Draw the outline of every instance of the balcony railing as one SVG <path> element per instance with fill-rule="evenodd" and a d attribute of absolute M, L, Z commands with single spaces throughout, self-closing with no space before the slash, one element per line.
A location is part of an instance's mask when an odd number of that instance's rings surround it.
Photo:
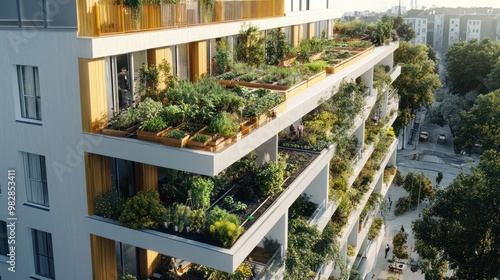
<path fill-rule="evenodd" d="M 134 32 L 192 26 L 204 24 L 228 22 L 280 16 L 284 16 L 284 1 L 264 0 L 234 0 L 230 1 L 220 0 L 216 0 L 212 10 L 209 10 L 201 5 L 199 1 L 190 1 L 182 0 L 177 4 L 171 4 L 163 3 L 155 5 L 151 4 L 143 4 L 140 11 L 133 11 L 122 4 L 116 4 L 116 1 L 108 1 L 96 1 L 92 6 L 86 7 L 84 2 L 78 4 L 82 11 L 79 17 L 79 34 L 82 36 L 98 36 Z M 88 10 L 90 13 L 84 14 L 83 10 Z"/>
<path fill-rule="evenodd" d="M 282 244 L 267 263 L 263 270 L 261 270 L 257 276 L 252 279 L 254 279 L 258 280 L 263 279 L 270 279 L 273 277 L 277 277 L 277 273 L 279 269 L 283 264 L 282 259 L 282 255 L 283 248 Z"/>

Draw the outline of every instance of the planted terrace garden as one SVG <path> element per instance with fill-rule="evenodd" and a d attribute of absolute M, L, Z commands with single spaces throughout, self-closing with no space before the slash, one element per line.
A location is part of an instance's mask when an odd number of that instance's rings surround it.
<path fill-rule="evenodd" d="M 280 195 L 303 171 L 316 158 L 317 154 L 304 152 L 280 150 L 278 162 L 270 161 L 260 165 L 255 164 L 256 158 L 254 154 L 249 154 L 232 165 L 219 175 L 212 177 L 201 176 L 190 173 L 168 169 L 161 169 L 159 176 L 161 178 L 158 191 L 139 191 L 135 196 L 125 199 L 117 191 L 113 191 L 100 194 L 96 199 L 96 208 L 98 215 L 113 220 L 117 220 L 124 226 L 136 229 L 148 228 L 223 247 L 230 248 L 242 233 L 250 227 L 276 200 Z"/>

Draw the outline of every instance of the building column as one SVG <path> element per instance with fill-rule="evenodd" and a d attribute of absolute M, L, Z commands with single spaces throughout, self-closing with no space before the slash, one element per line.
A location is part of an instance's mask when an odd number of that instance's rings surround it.
<path fill-rule="evenodd" d="M 283 215 L 268 233 L 266 237 L 269 238 L 276 240 L 282 245 L 281 250 L 281 255 L 284 256 L 287 249 L 288 231 L 288 211 L 283 214 Z"/>
<path fill-rule="evenodd" d="M 100 194 L 106 192 L 111 191 L 112 187 L 109 160 L 109 158 L 105 156 L 85 153 L 84 157 L 85 167 L 86 181 L 87 191 L 87 195 L 88 215 L 96 215 L 95 198 Z"/>
<path fill-rule="evenodd" d="M 304 192 L 306 195 L 311 196 L 310 201 L 319 205 L 328 199 L 328 194 L 329 188 L 328 184 L 329 178 L 329 164 L 327 164 L 319 173 L 313 180 L 309 185 Z"/>
<path fill-rule="evenodd" d="M 292 43 L 291 41 L 292 47 L 297 47 L 299 45 L 301 36 L 300 37 L 300 32 L 301 26 L 299 25 L 293 25 L 292 28 Z"/>
<path fill-rule="evenodd" d="M 207 70 L 208 66 L 207 53 L 207 41 L 199 41 L 197 42 L 193 42 L 189 43 L 189 48 L 190 56 L 189 54 L 190 74 L 190 81 L 196 81 L 200 77 L 208 72 Z"/>
<path fill-rule="evenodd" d="M 279 136 L 275 135 L 255 149 L 255 152 L 257 156 L 256 163 L 259 165 L 270 161 L 277 162 L 278 158 L 278 137 Z"/>
<path fill-rule="evenodd" d="M 311 23 L 307 23 L 307 37 L 308 39 L 312 39 L 315 35 L 315 23 L 313 22 Z"/>

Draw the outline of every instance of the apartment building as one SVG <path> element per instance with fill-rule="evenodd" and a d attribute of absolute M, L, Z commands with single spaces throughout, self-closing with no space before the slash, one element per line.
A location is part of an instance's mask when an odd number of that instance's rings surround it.
<path fill-rule="evenodd" d="M 383 135 L 397 116 L 397 93 L 388 86 L 379 92 L 374 86 L 374 68 L 384 65 L 393 82 L 402 70 L 393 64 L 393 53 L 399 47 L 397 42 L 377 47 L 348 66 L 302 88 L 286 101 L 286 109 L 241 138 L 216 152 L 172 147 L 131 137 L 115 137 L 101 133 L 111 118 L 120 112 L 118 74 L 122 66 L 127 67 L 130 90 L 135 93 L 140 87 L 140 69 L 143 64 L 158 65 L 165 60 L 171 64 L 171 72 L 181 80 L 195 80 L 201 76 L 211 74 L 216 41 L 224 37 L 231 47 L 237 45 L 236 36 L 244 23 L 251 23 L 263 31 L 282 27 L 292 45 L 298 45 L 300 40 L 320 36 L 325 29 L 327 36 L 332 35 L 333 22 L 342 12 L 334 1 L 265 0 L 255 1 L 215 1 L 208 15 L 203 1 L 182 0 L 142 7 L 141 16 L 135 21 L 133 11 L 111 1 L 83 0 L 6 0 L 0 13 L 0 37 L 2 100 L 0 104 L 0 147 L 0 279 L 97 279 L 117 279 L 129 273 L 139 279 L 158 279 L 157 273 L 167 257 L 172 257 L 185 266 L 196 264 L 231 273 L 270 237 L 281 245 L 267 263 L 253 261 L 258 273 L 253 279 L 281 279 L 286 271 L 283 260 L 287 252 L 289 225 L 288 210 L 300 195 L 306 194 L 318 208 L 308 222 L 322 231 L 338 208 L 339 202 L 330 196 L 330 162 L 336 153 L 336 144 L 324 148 L 246 231 L 229 247 L 222 247 L 162 231 L 149 229 L 133 229 L 97 215 L 95 201 L 98 195 L 117 186 L 133 195 L 139 191 L 158 190 L 161 171 L 172 169 L 213 177 L 250 153 L 255 153 L 260 162 L 264 157 L 276 162 L 283 148 L 278 141 L 280 132 L 286 130 L 337 92 L 342 82 L 362 78 L 367 88 L 363 110 L 354 119 L 350 133 L 357 138 L 357 152 L 349 163 L 353 169 L 348 179 L 350 187 L 375 151 L 375 143 L 365 144 L 366 126 L 374 115 L 384 120 Z M 343 266 L 327 262 L 313 269 L 315 279 L 326 279 L 355 269 L 362 279 L 371 279 L 384 232 L 372 240 L 368 239 L 368 232 L 380 205 L 361 218 L 361 213 L 373 193 L 385 198 L 393 176 L 384 171 L 385 167 L 395 167 L 397 141 L 395 137 L 385 150 L 366 192 L 348 217 L 347 223 L 338 237 Z"/>

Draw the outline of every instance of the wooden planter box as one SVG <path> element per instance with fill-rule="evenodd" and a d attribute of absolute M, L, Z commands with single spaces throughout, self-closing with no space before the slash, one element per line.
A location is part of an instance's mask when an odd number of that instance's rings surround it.
<path fill-rule="evenodd" d="M 279 114 L 283 113 L 287 108 L 287 103 L 285 102 L 283 102 L 279 104 L 278 105 L 271 109 L 272 113 L 273 116 L 277 116 Z M 325 74 L 326 76 L 326 73 Z"/>
<path fill-rule="evenodd" d="M 358 53 L 335 65 L 326 69 L 326 72 L 330 74 L 338 73 L 341 70 L 347 67 L 357 61 L 373 52 L 374 48 L 373 46 L 369 48 L 368 48 L 363 51 Z M 347 49 L 345 48 L 339 48 L 342 49 Z M 359 48 L 355 48 L 358 49 L 359 51 Z"/>
<path fill-rule="evenodd" d="M 192 138 L 191 136 L 188 141 L 187 146 L 188 148 L 200 150 L 204 149 L 207 144 L 212 140 L 213 136 L 210 137 L 207 141 L 203 142 L 194 141 L 190 140 L 194 137 L 194 134 Z"/>
<path fill-rule="evenodd" d="M 135 133 L 138 129 L 140 125 L 138 124 L 137 124 L 125 130 L 116 130 L 111 128 L 111 126 L 108 126 L 102 129 L 101 132 L 102 134 L 117 137 L 129 137 Z"/>
<path fill-rule="evenodd" d="M 324 49 L 322 52 L 317 53 L 310 56 L 309 57 L 309 61 L 315 61 L 320 59 L 324 57 L 326 52 L 325 51 Z"/>
<path fill-rule="evenodd" d="M 221 136 L 215 135 L 207 144 L 204 148 L 205 151 L 215 152 L 219 150 L 225 146 L 226 144 L 226 140 L 225 138 Z"/>
<path fill-rule="evenodd" d="M 312 76 L 307 79 L 307 87 L 309 87 L 326 78 L 326 72 L 325 70 Z"/>
<path fill-rule="evenodd" d="M 186 135 L 185 137 L 181 139 L 177 139 L 164 137 L 162 138 L 161 143 L 167 146 L 175 147 L 177 148 L 181 148 L 186 147 L 187 144 L 190 137 L 190 135 Z"/>
<path fill-rule="evenodd" d="M 287 58 L 281 61 L 280 62 L 278 66 L 279 67 L 286 67 L 291 65 L 296 61 L 297 57 L 295 56 L 296 57 Z"/>
<path fill-rule="evenodd" d="M 193 132 L 185 130 L 185 128 L 188 124 L 189 123 L 184 123 L 175 128 L 190 135 L 194 135 L 198 133 L 200 133 L 207 128 L 207 126 L 199 125 L 197 126 L 196 131 Z"/>
<path fill-rule="evenodd" d="M 256 128 L 257 128 L 257 123 L 251 120 L 247 120 L 247 121 L 241 124 L 240 126 L 240 130 L 244 136 L 248 134 Z"/>
<path fill-rule="evenodd" d="M 299 93 L 307 88 L 307 81 L 304 81 L 292 87 L 285 88 L 281 86 L 282 89 L 276 89 L 282 91 L 282 94 L 285 100 L 287 100 Z"/>
<path fill-rule="evenodd" d="M 157 133 L 142 131 L 144 130 L 137 130 L 136 134 L 139 139 L 149 141 L 151 142 L 162 143 L 163 135 L 165 135 L 169 130 L 170 132 L 171 127 L 169 127 Z"/>

